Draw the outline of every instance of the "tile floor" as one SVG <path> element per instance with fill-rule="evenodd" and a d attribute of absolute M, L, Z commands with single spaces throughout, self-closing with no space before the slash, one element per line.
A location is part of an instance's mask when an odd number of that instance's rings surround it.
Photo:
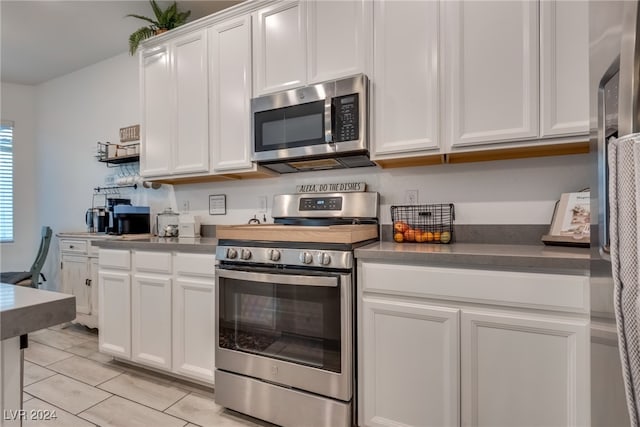
<path fill-rule="evenodd" d="M 66 324 L 29 334 L 29 346 L 24 352 L 24 377 L 23 400 L 26 413 L 33 410 L 55 411 L 56 419 L 46 420 L 26 420 L 22 425 L 51 427 L 100 426 L 126 427 L 145 426 L 180 426 L 267 427 L 272 425 L 223 408 L 215 404 L 213 397 L 213 389 L 204 387 L 114 361 L 112 357 L 99 353 L 97 332 L 80 325 Z"/>

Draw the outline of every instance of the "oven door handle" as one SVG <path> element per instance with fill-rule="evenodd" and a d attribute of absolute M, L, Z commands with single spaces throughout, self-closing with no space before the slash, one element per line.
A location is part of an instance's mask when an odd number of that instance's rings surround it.
<path fill-rule="evenodd" d="M 277 274 L 223 269 L 218 267 L 215 271 L 216 278 L 226 278 L 240 280 L 247 280 L 255 282 L 261 282 L 267 284 L 280 284 L 305 286 L 336 287 L 339 285 L 338 277 L 334 276 L 300 275 Z"/>

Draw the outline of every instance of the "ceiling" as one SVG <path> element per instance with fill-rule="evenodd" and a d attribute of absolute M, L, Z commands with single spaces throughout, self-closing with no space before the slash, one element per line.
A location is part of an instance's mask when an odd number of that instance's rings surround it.
<path fill-rule="evenodd" d="M 0 77 L 3 82 L 31 85 L 36 85 L 128 51 L 128 36 L 147 22 L 125 15 L 130 14 L 154 17 L 149 1 L 125 0 L 103 1 L 58 1 L 0 0 Z M 179 10 L 183 11 L 190 10 L 189 22 L 239 3 L 239 0 L 197 0 L 193 1 L 177 1 Z M 169 5 L 171 1 L 157 1 L 163 9 Z"/>

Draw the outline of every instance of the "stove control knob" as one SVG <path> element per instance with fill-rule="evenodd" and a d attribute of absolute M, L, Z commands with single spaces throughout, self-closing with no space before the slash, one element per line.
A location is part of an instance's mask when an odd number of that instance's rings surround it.
<path fill-rule="evenodd" d="M 226 258 L 230 259 L 234 259 L 237 257 L 237 253 L 236 249 L 232 248 L 228 248 L 226 251 Z"/>
<path fill-rule="evenodd" d="M 272 261 L 279 261 L 281 257 L 281 253 L 279 250 L 275 249 L 270 249 L 268 252 L 269 259 Z"/>
<path fill-rule="evenodd" d="M 329 265 L 331 262 L 331 256 L 327 253 L 322 252 L 319 258 L 320 265 Z"/>
<path fill-rule="evenodd" d="M 251 257 L 251 251 L 248 249 L 242 249 L 240 254 L 240 258 L 243 260 L 249 260 Z"/>
<path fill-rule="evenodd" d="M 302 252 L 299 257 L 300 261 L 304 264 L 310 264 L 313 260 L 313 256 L 308 252 Z"/>

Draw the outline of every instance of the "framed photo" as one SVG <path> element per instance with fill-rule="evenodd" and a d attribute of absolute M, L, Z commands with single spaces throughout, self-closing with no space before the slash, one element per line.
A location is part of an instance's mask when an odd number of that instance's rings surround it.
<path fill-rule="evenodd" d="M 219 195 L 209 195 L 209 215 L 226 215 L 226 195 L 223 194 Z"/>
<path fill-rule="evenodd" d="M 590 213 L 590 191 L 582 191 L 584 192 L 567 193 L 563 193 L 557 203 L 548 235 L 543 236 L 542 240 L 545 244 L 556 245 L 588 247 L 590 243 L 590 226 L 591 222 Z"/>

